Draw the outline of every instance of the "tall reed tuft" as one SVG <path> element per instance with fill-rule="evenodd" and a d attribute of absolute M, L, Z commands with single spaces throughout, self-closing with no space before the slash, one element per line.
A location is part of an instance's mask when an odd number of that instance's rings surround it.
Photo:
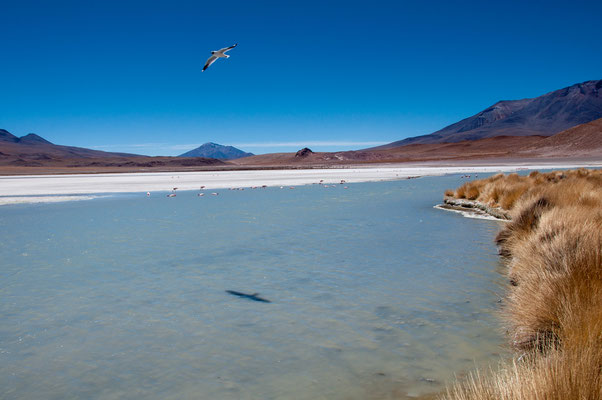
<path fill-rule="evenodd" d="M 491 399 L 602 399 L 602 170 L 580 169 L 545 173 L 535 171 L 526 176 L 500 175 L 464 184 L 464 193 L 469 193 L 473 187 L 480 191 L 476 200 L 510 211 L 512 219 L 495 238 L 505 262 L 510 283 L 503 311 L 503 316 L 511 345 L 517 353 L 514 360 L 501 363 L 499 370 L 486 373 L 475 372 L 465 381 L 456 383 L 448 389 L 446 399 L 470 400 Z"/>

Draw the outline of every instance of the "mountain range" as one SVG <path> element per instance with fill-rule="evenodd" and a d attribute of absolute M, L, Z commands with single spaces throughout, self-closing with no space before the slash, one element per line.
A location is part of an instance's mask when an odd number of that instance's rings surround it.
<path fill-rule="evenodd" d="M 202 145 L 197 148 L 177 156 L 180 157 L 199 157 L 212 158 L 222 160 L 229 160 L 252 156 L 255 154 L 245 152 L 232 146 L 226 146 L 210 142 L 209 142 Z"/>
<path fill-rule="evenodd" d="M 11 143 L 32 144 L 40 144 L 38 143 L 52 144 L 52 143 L 35 134 L 31 133 L 26 135 L 22 137 L 18 137 L 13 135 L 9 132 L 3 129 L 0 129 L 0 141 Z"/>
<path fill-rule="evenodd" d="M 3 129 L 0 129 L 0 168 L 3 173 L 21 173 L 18 171 L 31 171 L 33 167 L 37 173 L 58 173 L 76 170 L 84 172 L 119 172 L 124 170 L 141 171 L 152 169 L 170 170 L 195 169 L 209 167 L 214 168 L 225 164 L 220 160 L 199 157 L 195 158 L 151 157 L 133 154 L 107 152 L 77 147 L 57 145 L 35 134 L 31 133 L 22 137 L 18 137 Z"/>
<path fill-rule="evenodd" d="M 472 116 L 455 123 L 428 135 L 412 137 L 374 148 L 379 149 L 390 148 L 412 144 L 439 143 L 450 143 L 468 140 L 474 140 L 497 136 L 526 136 L 535 135 L 550 136 L 580 124 L 584 124 L 602 117 L 602 80 L 593 80 L 577 84 L 545 94 L 535 98 L 516 100 L 503 100 Z"/>
<path fill-rule="evenodd" d="M 108 172 L 160 170 L 255 168 L 276 168 L 374 163 L 472 160 L 483 159 L 536 159 L 540 158 L 601 159 L 602 150 L 602 79 L 577 84 L 530 99 L 501 101 L 475 115 L 448 126 L 432 134 L 405 139 L 382 146 L 365 150 L 324 153 L 304 149 L 296 153 L 278 153 L 255 156 L 230 146 L 208 143 L 177 157 L 151 157 L 132 154 L 107 152 L 77 147 L 56 145 L 33 133 L 18 137 L 0 128 L 0 173 L 33 173 L 48 173 L 71 172 L 74 168 L 84 172 Z"/>
<path fill-rule="evenodd" d="M 59 158 L 99 158 L 122 157 L 141 157 L 137 155 L 125 153 L 114 153 L 78 147 L 68 146 L 56 145 L 36 134 L 31 133 L 21 137 L 17 137 L 6 130 L 0 128 L 0 154 L 1 158 L 10 157 L 25 161 L 30 160 Z"/>

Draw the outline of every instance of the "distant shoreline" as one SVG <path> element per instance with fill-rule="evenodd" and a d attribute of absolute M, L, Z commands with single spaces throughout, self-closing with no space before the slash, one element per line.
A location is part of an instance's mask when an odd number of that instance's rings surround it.
<path fill-rule="evenodd" d="M 454 166 L 420 165 L 410 166 L 401 164 L 384 166 L 336 168 L 248 170 L 222 171 L 113 173 L 107 174 L 22 175 L 18 176 L 0 176 L 0 197 L 54 195 L 67 195 L 109 193 L 162 192 L 171 190 L 176 187 L 180 190 L 200 190 L 201 185 L 208 189 L 222 189 L 258 186 L 298 186 L 318 183 L 322 180 L 326 184 L 338 184 L 342 181 L 349 183 L 400 180 L 412 177 L 435 176 L 464 173 L 469 174 L 504 172 L 531 169 L 572 168 L 584 166 L 595 167 L 602 167 L 602 161 L 595 163 L 573 163 L 548 165 L 543 162 L 536 164 L 526 164 L 518 163 L 479 165 L 468 163 Z"/>
<path fill-rule="evenodd" d="M 437 158 L 422 160 L 389 161 L 377 160 L 364 160 L 332 162 L 319 162 L 308 160 L 300 162 L 278 162 L 263 164 L 244 163 L 238 160 L 231 160 L 231 164 L 181 165 L 161 165 L 145 166 L 125 165 L 67 166 L 63 165 L 19 166 L 0 165 L 0 176 L 65 175 L 127 174 L 136 173 L 165 173 L 208 172 L 219 171 L 223 172 L 244 171 L 314 170 L 347 169 L 412 168 L 486 167 L 491 166 L 505 167 L 509 166 L 526 167 L 535 166 L 548 169 L 562 167 L 602 167 L 602 157 L 488 157 L 484 156 L 479 158 L 471 157 L 461 157 Z"/>

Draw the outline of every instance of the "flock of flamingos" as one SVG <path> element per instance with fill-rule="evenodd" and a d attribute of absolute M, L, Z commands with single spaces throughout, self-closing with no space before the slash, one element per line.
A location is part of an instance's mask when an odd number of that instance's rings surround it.
<path fill-rule="evenodd" d="M 327 185 L 323 183 L 323 180 L 320 180 L 317 184 L 325 188 L 336 187 L 336 184 Z M 167 194 L 167 197 L 176 197 L 176 191 L 179 189 L 176 187 L 174 187 L 171 192 L 172 193 Z M 201 192 L 196 195 L 198 196 L 202 196 L 206 195 L 204 191 L 205 187 L 204 185 L 200 187 Z M 261 188 L 264 189 L 268 187 L 266 184 L 261 186 L 251 186 L 250 189 L 257 189 Z M 246 189 L 243 187 L 239 187 L 237 188 L 229 188 L 229 190 L 236 190 L 243 191 Z M 214 196 L 218 196 L 220 194 L 217 192 L 209 193 Z M 346 180 L 341 180 L 340 183 L 342 185 L 346 183 Z M 148 198 L 152 195 L 149 191 L 146 194 Z M 295 189 L 295 186 L 290 186 L 289 189 Z M 344 186 L 343 189 L 348 189 L 348 186 Z M 284 189 L 284 186 L 280 186 L 280 189 Z"/>

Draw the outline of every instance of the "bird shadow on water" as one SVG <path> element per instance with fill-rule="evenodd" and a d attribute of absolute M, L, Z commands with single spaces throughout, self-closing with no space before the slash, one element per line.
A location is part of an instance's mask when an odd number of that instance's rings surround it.
<path fill-rule="evenodd" d="M 258 293 L 249 294 L 241 292 L 230 290 L 226 290 L 227 293 L 236 296 L 251 300 L 253 301 L 267 303 L 271 303 L 271 301 L 267 299 L 260 297 Z"/>

